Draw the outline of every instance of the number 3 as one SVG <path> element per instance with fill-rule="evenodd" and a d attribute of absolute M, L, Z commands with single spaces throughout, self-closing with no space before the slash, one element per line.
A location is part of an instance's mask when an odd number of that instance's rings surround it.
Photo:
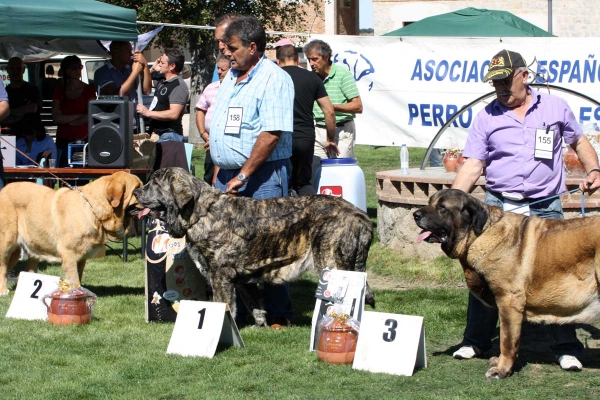
<path fill-rule="evenodd" d="M 383 335 L 383 340 L 386 342 L 392 342 L 395 340 L 396 334 L 396 329 L 398 325 L 397 321 L 393 319 L 389 319 L 385 321 L 385 325 L 389 327 L 388 332 L 384 332 Z"/>

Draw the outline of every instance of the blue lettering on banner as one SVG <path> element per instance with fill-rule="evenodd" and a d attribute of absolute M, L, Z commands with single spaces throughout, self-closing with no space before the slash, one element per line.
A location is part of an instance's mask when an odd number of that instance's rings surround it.
<path fill-rule="evenodd" d="M 489 65 L 489 61 L 465 60 L 446 60 L 422 59 L 415 59 L 413 70 L 410 81 L 433 81 L 437 82 L 444 81 L 467 83 L 473 82 L 477 83 L 482 82 Z M 600 65 L 595 59 L 595 54 L 590 54 L 586 60 L 538 60 L 529 68 L 535 75 L 534 83 L 554 83 L 558 84 L 569 83 L 591 83 L 600 82 Z"/>
<path fill-rule="evenodd" d="M 408 125 L 412 125 L 420 120 L 421 126 L 428 127 L 441 127 L 458 112 L 459 108 L 457 105 L 429 104 L 414 104 L 408 103 L 409 118 Z M 473 113 L 471 108 L 461 114 L 452 124 L 452 126 L 466 128 L 470 127 L 473 117 Z"/>
<path fill-rule="evenodd" d="M 600 83 L 600 69 L 594 54 L 589 54 L 587 60 L 537 60 L 537 66 L 535 83 L 595 83 L 597 79 Z"/>
<path fill-rule="evenodd" d="M 596 107 L 594 110 L 592 107 L 581 107 L 580 109 L 579 118 L 579 122 L 581 123 L 589 121 L 592 121 L 592 116 L 595 121 L 600 121 L 600 107 Z"/>
<path fill-rule="evenodd" d="M 438 62 L 435 60 L 428 60 L 416 59 L 412 75 L 410 79 L 413 81 L 430 81 L 434 80 L 439 82 L 448 79 L 452 82 L 481 82 L 487 71 L 489 61 L 485 61 L 481 64 L 477 61 L 442 60 Z"/>

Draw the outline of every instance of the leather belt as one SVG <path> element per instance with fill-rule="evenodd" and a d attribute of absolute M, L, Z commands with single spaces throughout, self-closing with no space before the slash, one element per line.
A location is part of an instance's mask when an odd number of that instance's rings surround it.
<path fill-rule="evenodd" d="M 336 123 L 336 127 L 341 127 L 348 123 L 352 121 L 352 118 L 351 120 L 347 120 L 342 122 Z M 326 125 L 322 124 L 317 124 L 314 126 L 321 128 L 326 128 Z"/>

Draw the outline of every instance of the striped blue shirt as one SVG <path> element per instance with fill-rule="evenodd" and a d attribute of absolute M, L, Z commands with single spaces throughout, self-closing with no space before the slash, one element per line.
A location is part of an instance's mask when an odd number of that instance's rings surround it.
<path fill-rule="evenodd" d="M 221 84 L 216 101 L 211 123 L 210 142 L 210 152 L 214 163 L 223 169 L 238 169 L 242 167 L 251 154 L 254 145 L 260 133 L 266 131 L 281 131 L 281 135 L 276 147 L 268 159 L 270 161 L 285 159 L 291 157 L 292 147 L 293 117 L 294 87 L 291 78 L 284 70 L 267 58 L 263 56 L 250 72 L 247 78 L 235 84 L 240 72 L 231 68 Z M 225 133 L 229 109 L 233 107 L 242 108 L 241 130 L 235 133 Z"/>

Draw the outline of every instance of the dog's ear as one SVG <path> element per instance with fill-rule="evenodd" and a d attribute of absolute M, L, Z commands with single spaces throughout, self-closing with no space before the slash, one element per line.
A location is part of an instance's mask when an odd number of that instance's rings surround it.
<path fill-rule="evenodd" d="M 171 188 L 176 206 L 181 210 L 191 201 L 193 201 L 196 193 L 195 186 L 191 175 L 182 169 L 178 169 L 171 175 Z"/>
<path fill-rule="evenodd" d="M 466 202 L 464 208 L 468 214 L 469 222 L 473 228 L 477 236 L 481 234 L 489 216 L 488 210 L 484 206 L 482 202 L 471 196 L 465 194 L 466 198 Z"/>
<path fill-rule="evenodd" d="M 119 179 L 118 173 L 112 174 L 106 190 L 106 196 L 112 208 L 116 208 L 120 205 L 124 195 L 126 188 L 126 183 L 124 179 Z"/>

